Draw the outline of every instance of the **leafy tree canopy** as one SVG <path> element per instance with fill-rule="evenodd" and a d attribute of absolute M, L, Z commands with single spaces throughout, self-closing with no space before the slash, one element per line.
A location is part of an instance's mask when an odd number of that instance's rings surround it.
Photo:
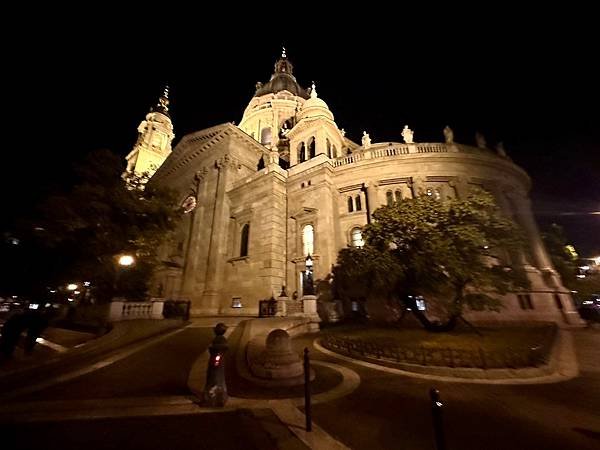
<path fill-rule="evenodd" d="M 454 324 L 465 304 L 474 309 L 498 310 L 501 306 L 498 297 L 514 289 L 525 288 L 529 284 L 519 263 L 511 265 L 509 261 L 518 262 L 515 256 L 521 250 L 524 242 L 521 232 L 511 220 L 502 215 L 490 194 L 480 191 L 464 199 L 437 200 L 430 196 L 407 199 L 379 208 L 373 215 L 374 222 L 364 227 L 363 233 L 366 243 L 364 248 L 345 249 L 340 252 L 334 272 L 337 289 L 342 295 L 395 296 L 405 300 L 411 295 L 423 295 L 430 299 L 436 298 L 443 306 L 450 324 Z"/>
<path fill-rule="evenodd" d="M 63 269 L 56 279 L 47 282 L 63 283 L 72 280 L 86 280 L 91 282 L 98 300 L 107 300 L 116 295 L 124 295 L 130 298 L 143 298 L 152 272 L 157 263 L 157 249 L 175 228 L 178 216 L 173 193 L 144 184 L 148 178 L 147 174 L 140 176 L 132 175 L 126 182 L 120 177 L 123 170 L 121 158 L 107 150 L 99 150 L 90 154 L 84 162 L 76 166 L 77 181 L 69 192 L 49 196 L 40 206 L 41 220 L 36 221 L 35 228 L 38 241 L 51 252 L 56 261 Z M 135 255 L 136 265 L 126 269 L 118 266 L 117 261 L 121 254 Z"/>

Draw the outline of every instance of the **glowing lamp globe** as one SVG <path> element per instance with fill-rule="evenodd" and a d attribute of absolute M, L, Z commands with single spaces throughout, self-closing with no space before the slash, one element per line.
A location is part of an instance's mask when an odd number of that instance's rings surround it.
<path fill-rule="evenodd" d="M 123 255 L 119 257 L 118 264 L 122 266 L 130 266 L 134 264 L 135 260 L 133 256 L 129 255 Z"/>

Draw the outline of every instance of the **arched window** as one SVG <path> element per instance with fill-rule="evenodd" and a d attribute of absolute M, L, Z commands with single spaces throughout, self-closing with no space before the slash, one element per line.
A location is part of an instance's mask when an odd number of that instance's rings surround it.
<path fill-rule="evenodd" d="M 364 241 L 362 237 L 362 233 L 360 228 L 357 227 L 352 229 L 351 234 L 351 243 L 352 247 L 359 247 L 359 248 L 364 246 Z"/>
<path fill-rule="evenodd" d="M 266 145 L 271 144 L 271 137 L 272 139 L 271 132 L 271 128 L 263 128 L 261 132 L 261 144 Z"/>
<path fill-rule="evenodd" d="M 332 157 L 331 148 L 331 144 L 328 138 L 326 140 L 327 155 L 330 159 Z"/>
<path fill-rule="evenodd" d="M 249 231 L 249 224 L 245 224 L 242 228 L 241 234 L 240 253 L 240 257 L 243 257 L 248 256 Z"/>
<path fill-rule="evenodd" d="M 305 161 L 306 159 L 306 150 L 304 142 L 301 142 L 298 146 L 298 162 L 301 163 Z"/>
<path fill-rule="evenodd" d="M 402 200 L 402 194 L 400 190 L 396 190 L 395 193 L 395 201 L 398 202 Z"/>
<path fill-rule="evenodd" d="M 310 159 L 315 157 L 315 152 L 316 148 L 315 139 L 314 137 L 311 137 L 308 142 L 308 158 Z"/>
<path fill-rule="evenodd" d="M 394 200 L 392 191 L 387 191 L 386 194 L 386 201 L 388 206 L 390 206 L 393 204 Z"/>
<path fill-rule="evenodd" d="M 334 144 L 332 147 L 332 156 L 333 158 L 337 158 L 338 157 L 337 150 L 336 146 Z"/>
<path fill-rule="evenodd" d="M 360 195 L 358 195 L 355 197 L 356 211 L 360 211 L 362 208 L 361 203 L 361 199 Z"/>
<path fill-rule="evenodd" d="M 314 253 L 314 229 L 312 225 L 308 224 L 303 227 L 302 234 L 303 252 L 304 256 Z"/>
<path fill-rule="evenodd" d="M 351 196 L 349 197 L 348 198 L 348 212 L 353 212 L 354 208 L 353 207 L 353 200 Z"/>

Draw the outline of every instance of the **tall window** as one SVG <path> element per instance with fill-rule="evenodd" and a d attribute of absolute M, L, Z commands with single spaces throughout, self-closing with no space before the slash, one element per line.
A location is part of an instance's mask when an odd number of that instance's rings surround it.
<path fill-rule="evenodd" d="M 305 257 L 310 254 L 314 254 L 314 230 L 313 226 L 309 224 L 304 226 L 302 232 L 303 253 Z"/>
<path fill-rule="evenodd" d="M 327 155 L 330 159 L 332 157 L 331 150 L 331 144 L 328 138 L 326 139 Z"/>
<path fill-rule="evenodd" d="M 351 232 L 351 245 L 354 247 L 363 247 L 364 245 L 364 241 L 362 237 L 362 233 L 360 228 L 356 227 L 358 228 L 353 228 Z"/>
<path fill-rule="evenodd" d="M 348 198 L 348 212 L 353 212 L 354 208 L 353 207 L 353 200 L 351 196 L 349 197 Z"/>
<path fill-rule="evenodd" d="M 333 145 L 332 150 L 332 156 L 333 158 L 337 158 L 338 154 L 337 153 L 337 149 L 335 145 Z"/>
<path fill-rule="evenodd" d="M 392 191 L 387 191 L 386 194 L 386 201 L 388 206 L 390 206 L 393 204 L 394 200 Z"/>
<path fill-rule="evenodd" d="M 400 190 L 396 190 L 395 193 L 395 201 L 398 202 L 402 200 L 402 195 Z"/>
<path fill-rule="evenodd" d="M 298 149 L 298 162 L 301 163 L 305 161 L 306 159 L 306 150 L 304 142 L 303 142 L 299 144 Z"/>
<path fill-rule="evenodd" d="M 518 294 L 517 296 L 521 309 L 527 310 L 528 309 L 534 309 L 534 306 L 532 302 L 531 295 L 529 294 Z"/>
<path fill-rule="evenodd" d="M 261 144 L 270 144 L 271 142 L 271 128 L 263 128 L 261 132 Z"/>
<path fill-rule="evenodd" d="M 310 159 L 315 157 L 316 146 L 314 137 L 311 137 L 308 142 L 308 158 Z"/>
<path fill-rule="evenodd" d="M 241 236 L 240 251 L 240 257 L 243 257 L 248 256 L 249 231 L 249 224 L 245 224 L 242 228 Z"/>
<path fill-rule="evenodd" d="M 355 196 L 356 210 L 359 211 L 362 209 L 361 201 L 361 199 L 360 195 Z"/>

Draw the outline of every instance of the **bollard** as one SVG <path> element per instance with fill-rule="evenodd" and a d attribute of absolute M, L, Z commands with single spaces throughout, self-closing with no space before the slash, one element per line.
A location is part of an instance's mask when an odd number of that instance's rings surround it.
<path fill-rule="evenodd" d="M 228 327 L 223 323 L 218 323 L 214 328 L 214 332 L 216 336 L 209 348 L 210 356 L 207 371 L 206 383 L 203 394 L 204 403 L 209 406 L 224 406 L 228 398 L 225 377 L 225 367 L 224 354 L 228 348 L 226 338 L 223 336 Z"/>
<path fill-rule="evenodd" d="M 312 424 L 311 403 L 310 380 L 310 367 L 309 352 L 308 348 L 304 348 L 304 366 L 305 388 L 305 407 L 306 427 L 306 431 L 311 432 L 312 430 Z"/>
<path fill-rule="evenodd" d="M 442 410 L 443 404 L 441 401 L 438 390 L 434 388 L 430 388 L 430 394 L 432 411 L 434 434 L 435 440 L 436 450 L 446 450 L 443 427 L 442 418 Z"/>

